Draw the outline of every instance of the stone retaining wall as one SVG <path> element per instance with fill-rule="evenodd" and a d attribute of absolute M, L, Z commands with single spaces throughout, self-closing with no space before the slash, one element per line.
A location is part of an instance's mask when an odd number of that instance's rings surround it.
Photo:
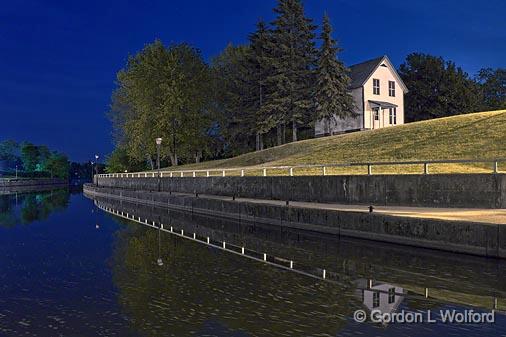
<path fill-rule="evenodd" d="M 339 176 L 313 176 L 233 177 L 203 177 L 123 178 L 95 177 L 95 181 L 100 186 L 136 190 L 194 193 L 266 199 L 332 203 L 354 204 L 432 207 L 489 208 L 506 208 L 506 174 L 439 174 L 437 175 L 379 175 L 365 176 L 361 175 Z"/>
<path fill-rule="evenodd" d="M 0 189 L 6 189 L 14 187 L 44 186 L 61 185 L 68 185 L 68 181 L 64 179 L 54 178 L 45 178 L 23 179 L 14 179 L 11 178 L 7 179 L 0 179 Z"/>
<path fill-rule="evenodd" d="M 302 207 L 284 206 L 237 201 L 177 195 L 162 192 L 100 187 L 88 184 L 83 187 L 86 195 L 93 196 L 99 196 L 152 205 L 156 207 L 181 210 L 196 214 L 217 216 L 241 222 L 245 221 L 282 226 L 323 233 L 429 248 L 485 256 L 506 258 L 506 225 L 501 225 L 428 219 L 421 219 L 393 216 L 383 214 L 315 209 Z"/>

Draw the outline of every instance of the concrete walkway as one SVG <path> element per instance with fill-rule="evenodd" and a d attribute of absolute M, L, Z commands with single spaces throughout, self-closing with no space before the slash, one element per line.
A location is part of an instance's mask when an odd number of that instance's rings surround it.
<path fill-rule="evenodd" d="M 441 208 L 419 207 L 385 206 L 374 206 L 374 212 L 394 216 L 447 220 L 473 222 L 496 224 L 502 224 L 506 225 L 506 209 L 486 209 L 464 208 Z M 336 204 L 324 203 L 302 202 L 290 201 L 290 206 L 309 208 L 327 209 L 339 211 L 362 212 L 369 212 L 368 205 L 358 205 Z M 240 201 L 265 204 L 274 205 L 286 205 L 285 201 L 276 200 L 245 198 L 236 198 L 235 201 Z M 207 198 L 227 200 L 232 198 L 227 196 L 207 195 L 201 195 L 199 197 Z M 174 193 L 172 194 L 191 195 L 184 193 Z"/>

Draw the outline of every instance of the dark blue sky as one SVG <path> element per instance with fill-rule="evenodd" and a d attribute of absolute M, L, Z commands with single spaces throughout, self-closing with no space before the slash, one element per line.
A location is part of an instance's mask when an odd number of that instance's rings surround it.
<path fill-rule="evenodd" d="M 150 1 L 18 1 L 3 1 L 0 10 L 0 140 L 7 139 L 26 140 L 65 152 L 72 160 L 81 161 L 89 160 L 96 153 L 103 155 L 112 150 L 111 127 L 105 115 L 114 84 L 115 74 L 125 63 L 127 55 L 138 51 L 145 44 L 159 37 L 165 44 L 185 41 L 199 48 L 207 59 L 217 54 L 228 42 L 243 43 L 258 19 L 272 20 L 276 0 Z M 335 30 L 334 34 L 344 49 L 341 57 L 348 65 L 384 54 L 388 55 L 397 67 L 408 53 L 417 51 L 440 55 L 455 62 L 473 75 L 482 67 L 506 67 L 506 0 L 473 1 L 463 0 L 450 0 L 401 1 L 397 0 L 369 1 L 305 0 L 306 13 L 319 24 L 324 10 L 330 15 Z"/>

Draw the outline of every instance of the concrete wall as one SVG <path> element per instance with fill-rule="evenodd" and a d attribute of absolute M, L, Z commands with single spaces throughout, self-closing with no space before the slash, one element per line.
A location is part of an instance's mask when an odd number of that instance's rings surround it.
<path fill-rule="evenodd" d="M 387 242 L 441 250 L 487 256 L 506 258 L 506 226 L 467 222 L 409 218 L 372 213 L 348 212 L 288 206 L 282 206 L 198 197 L 171 195 L 166 192 L 153 192 L 100 187 L 85 184 L 83 192 L 93 197 L 104 197 L 152 205 L 156 207 L 180 210 L 190 212 L 194 214 L 217 216 L 242 222 L 249 222 L 280 226 L 329 234 Z"/>
<path fill-rule="evenodd" d="M 452 174 L 450 175 L 376 175 L 368 176 L 362 175 L 340 176 L 307 176 L 239 177 L 137 178 L 115 178 L 97 177 L 96 182 L 100 186 L 126 189 L 207 194 L 267 199 L 352 204 L 440 207 L 497 208 L 506 208 L 506 174 Z"/>
<path fill-rule="evenodd" d="M 68 182 L 66 180 L 57 178 L 38 178 L 34 179 L 0 179 L 0 189 L 3 188 L 17 187 L 26 186 L 37 186 L 60 185 L 68 185 Z"/>

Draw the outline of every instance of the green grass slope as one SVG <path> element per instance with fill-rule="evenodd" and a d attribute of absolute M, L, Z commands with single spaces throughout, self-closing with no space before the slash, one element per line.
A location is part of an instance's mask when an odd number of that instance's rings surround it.
<path fill-rule="evenodd" d="M 181 166 L 174 170 L 211 169 L 293 165 L 396 161 L 410 161 L 460 159 L 485 159 L 506 158 L 506 110 L 474 113 L 406 124 L 398 126 L 300 141 L 242 155 L 228 159 Z M 471 164 L 442 164 L 433 166 L 430 172 L 490 172 L 490 166 Z M 375 170 L 394 173 L 405 172 L 418 172 L 421 168 L 406 164 L 405 167 L 379 167 Z M 329 173 L 363 173 L 363 167 L 334 169 Z M 305 169 L 298 169 L 298 174 L 311 173 Z M 506 164 L 500 164 L 500 169 L 506 169 Z"/>

